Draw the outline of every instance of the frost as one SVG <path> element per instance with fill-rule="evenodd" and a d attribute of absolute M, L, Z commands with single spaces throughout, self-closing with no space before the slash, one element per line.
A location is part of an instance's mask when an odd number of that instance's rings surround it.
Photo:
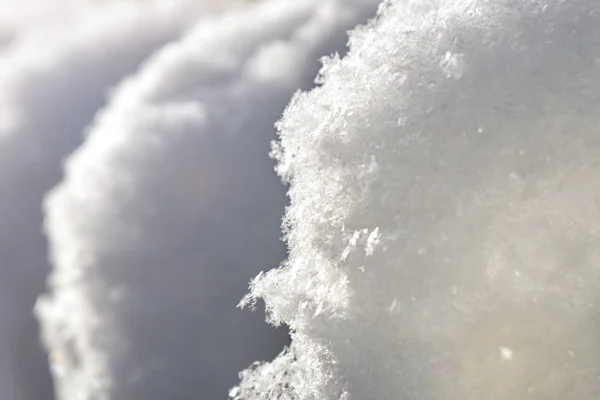
<path fill-rule="evenodd" d="M 290 325 L 294 338 L 311 357 L 262 365 L 261 371 L 273 368 L 268 377 L 252 369 L 243 374 L 240 388 L 255 387 L 248 397 L 235 392 L 235 398 L 337 400 L 343 395 L 358 399 L 537 400 L 596 399 L 600 390 L 598 292 L 600 288 L 600 168 L 598 164 L 600 122 L 598 60 L 600 53 L 600 3 L 586 0 L 497 0 L 387 1 L 373 22 L 352 32 L 350 52 L 341 60 L 329 60 L 320 75 L 321 87 L 296 96 L 280 120 L 277 148 L 278 172 L 289 185 L 291 204 L 285 218 L 289 258 L 282 267 L 254 279 L 249 299 L 264 298 L 271 321 Z M 321 379 L 280 386 L 278 393 L 265 389 L 278 385 L 285 371 L 301 378 L 303 373 L 320 374 Z M 371 251 L 360 251 L 376 227 L 382 242 Z M 372 156 L 378 167 L 365 175 Z"/>
<path fill-rule="evenodd" d="M 346 31 L 375 13 L 378 0 L 268 0 L 200 20 L 188 33 L 164 46 L 112 92 L 107 106 L 99 112 L 88 130 L 86 142 L 66 160 L 65 179 L 45 198 L 46 230 L 53 268 L 48 292 L 39 302 L 37 310 L 44 328 L 44 342 L 51 349 L 58 391 L 64 400 L 225 398 L 239 371 L 257 359 L 271 359 L 290 339 L 285 329 L 276 332 L 257 315 L 235 308 L 257 272 L 275 267 L 285 258 L 285 247 L 281 240 L 281 217 L 286 206 L 285 188 L 273 171 L 274 163 L 268 156 L 270 141 L 276 138 L 273 125 L 297 88 L 312 88 L 322 55 L 345 51 Z M 318 316 L 326 306 L 310 304 L 305 311 Z M 343 293 L 343 281 L 329 295 L 335 297 Z M 315 291 L 329 292 L 327 287 L 315 285 Z"/>

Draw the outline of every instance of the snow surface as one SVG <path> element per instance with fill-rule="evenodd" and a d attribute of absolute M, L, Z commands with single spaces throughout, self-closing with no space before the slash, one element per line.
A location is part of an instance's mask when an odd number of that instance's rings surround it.
<path fill-rule="evenodd" d="M 39 26 L 23 22 L 10 43 L 0 54 L 0 323 L 0 397 L 4 400 L 40 400 L 52 398 L 52 388 L 45 355 L 40 348 L 38 327 L 33 314 L 35 299 L 42 291 L 48 269 L 46 241 L 41 232 L 43 215 L 41 210 L 42 196 L 60 180 L 62 159 L 81 143 L 83 130 L 104 102 L 107 89 L 132 72 L 154 49 L 179 36 L 192 17 L 202 14 L 201 7 L 185 9 L 174 4 L 168 7 L 136 2 L 81 7 L 75 17 L 66 1 L 54 3 L 53 11 L 45 15 L 44 23 Z M 16 16 L 19 3 L 4 7 L 2 2 L 0 16 Z"/>
<path fill-rule="evenodd" d="M 322 87 L 295 97 L 279 125 L 280 140 L 274 149 L 280 175 L 290 184 L 291 205 L 285 216 L 290 254 L 286 265 L 256 277 L 246 302 L 264 298 L 272 322 L 289 324 L 293 332 L 291 349 L 269 364 L 257 364 L 242 374 L 242 383 L 230 393 L 236 399 L 324 399 L 510 400 L 597 399 L 600 392 L 599 298 L 600 275 L 600 133 L 600 3 L 592 0 L 485 0 L 426 1 L 387 1 L 375 21 L 352 32 L 348 57 L 327 60 L 321 72 Z"/>
<path fill-rule="evenodd" d="M 379 0 L 269 0 L 201 22 L 182 39 L 168 44 L 114 92 L 108 106 L 96 117 L 84 145 L 67 160 L 65 180 L 51 192 L 45 204 L 51 258 L 55 267 L 50 280 L 51 292 L 39 302 L 38 312 L 44 327 L 44 338 L 52 353 L 52 363 L 61 399 L 89 399 L 134 400 L 203 398 L 210 399 L 226 398 L 228 389 L 237 382 L 237 373 L 255 360 L 273 358 L 289 340 L 286 330 L 274 331 L 260 316 L 235 308 L 255 273 L 275 267 L 286 257 L 280 226 L 286 202 L 285 189 L 274 172 L 274 163 L 269 157 L 270 141 L 276 137 L 273 125 L 297 88 L 312 88 L 321 56 L 346 49 L 347 30 L 375 14 Z"/>

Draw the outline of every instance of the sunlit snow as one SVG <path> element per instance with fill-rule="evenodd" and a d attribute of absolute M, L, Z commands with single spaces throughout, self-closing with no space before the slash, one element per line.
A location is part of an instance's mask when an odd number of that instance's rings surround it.
<path fill-rule="evenodd" d="M 600 392 L 599 298 L 600 280 L 600 134 L 599 78 L 600 42 L 600 2 L 585 0 L 502 0 L 388 1 L 375 21 L 352 32 L 348 57 L 326 61 L 320 75 L 321 87 L 295 97 L 279 123 L 280 139 L 274 149 L 280 175 L 289 185 L 290 206 L 285 219 L 290 256 L 282 268 L 257 276 L 247 301 L 265 299 L 271 322 L 289 324 L 293 333 L 292 347 L 270 364 L 256 364 L 242 374 L 241 384 L 230 393 L 236 399 L 311 399 L 522 400 L 597 399 Z"/>

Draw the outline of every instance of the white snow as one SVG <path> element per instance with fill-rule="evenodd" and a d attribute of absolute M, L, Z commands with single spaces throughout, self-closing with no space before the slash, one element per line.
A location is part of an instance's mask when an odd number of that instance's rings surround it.
<path fill-rule="evenodd" d="M 149 399 L 225 398 L 239 371 L 257 359 L 271 359 L 289 342 L 286 330 L 276 332 L 257 315 L 235 308 L 255 273 L 275 267 L 286 257 L 280 226 L 286 202 L 285 189 L 273 170 L 275 164 L 269 157 L 270 141 L 276 137 L 273 125 L 297 88 L 312 88 L 321 56 L 345 50 L 347 30 L 375 14 L 379 0 L 268 0 L 201 22 L 180 40 L 168 44 L 114 91 L 108 104 L 91 125 L 86 143 L 67 160 L 65 179 L 52 191 L 45 203 L 47 231 L 53 265 L 50 293 L 39 302 L 38 313 L 44 325 L 44 340 L 49 347 L 61 399 Z"/>
<path fill-rule="evenodd" d="M 124 76 L 132 72 L 154 49 L 179 36 L 191 19 L 204 13 L 200 6 L 190 9 L 181 7 L 174 3 L 168 7 L 141 2 L 122 2 L 111 4 L 80 5 L 75 13 L 69 0 L 52 2 L 52 9 L 45 13 L 45 6 L 29 1 L 18 2 L 8 0 L 0 2 L 0 29 L 13 26 L 15 34 L 0 53 L 0 322 L 0 397 L 4 400 L 40 400 L 53 398 L 46 357 L 41 349 L 37 324 L 33 315 L 34 300 L 43 291 L 44 281 L 49 270 L 46 241 L 41 232 L 43 215 L 41 210 L 43 195 L 59 181 L 61 174 L 61 159 L 72 151 L 83 140 L 83 130 L 104 102 L 107 90 Z M 27 19 L 30 11 L 40 17 L 40 24 Z M 19 21 L 12 25 L 3 23 L 8 20 Z M 211 9 L 223 7 L 215 4 Z"/>
<path fill-rule="evenodd" d="M 291 206 L 285 214 L 289 260 L 280 268 L 257 276 L 246 302 L 264 298 L 271 322 L 288 324 L 293 331 L 291 348 L 269 364 L 256 364 L 242 374 L 242 383 L 230 393 L 236 399 L 369 399 L 526 400 L 597 399 L 600 391 L 599 301 L 600 277 L 600 171 L 597 158 L 600 151 L 600 3 L 588 0 L 454 0 L 388 0 L 375 21 L 352 32 L 350 52 L 344 59 L 334 57 L 324 63 L 319 88 L 295 96 L 279 124 L 280 140 L 273 150 L 282 179 L 290 183 Z"/>

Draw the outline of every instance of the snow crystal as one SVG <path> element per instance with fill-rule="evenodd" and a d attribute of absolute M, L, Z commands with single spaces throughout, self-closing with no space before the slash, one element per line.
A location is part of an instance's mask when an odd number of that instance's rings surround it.
<path fill-rule="evenodd" d="M 278 172 L 289 185 L 290 206 L 285 217 L 289 259 L 281 268 L 256 277 L 248 300 L 264 298 L 271 321 L 290 325 L 294 352 L 311 355 L 284 363 L 280 359 L 244 373 L 239 388 L 233 394 L 236 399 L 390 399 L 507 400 L 596 399 L 600 390 L 599 369 L 600 209 L 598 205 L 600 189 L 600 122 L 598 60 L 600 53 L 600 3 L 588 0 L 454 0 L 410 1 L 387 1 L 373 22 L 352 32 L 349 53 L 345 58 L 327 60 L 319 78 L 323 86 L 295 97 L 278 125 L 281 137 L 273 153 L 278 160 Z M 363 234 L 350 241 L 353 233 L 376 229 L 386 251 L 356 252 Z M 363 172 L 372 157 L 379 167 L 367 177 Z"/>
<path fill-rule="evenodd" d="M 513 357 L 514 351 L 509 347 L 500 347 L 499 349 L 500 355 L 503 360 L 511 360 Z"/>
<path fill-rule="evenodd" d="M 460 54 L 455 54 L 448 51 L 444 56 L 440 64 L 441 67 L 445 74 L 447 78 L 459 79 L 463 76 L 465 67 L 464 55 Z"/>

